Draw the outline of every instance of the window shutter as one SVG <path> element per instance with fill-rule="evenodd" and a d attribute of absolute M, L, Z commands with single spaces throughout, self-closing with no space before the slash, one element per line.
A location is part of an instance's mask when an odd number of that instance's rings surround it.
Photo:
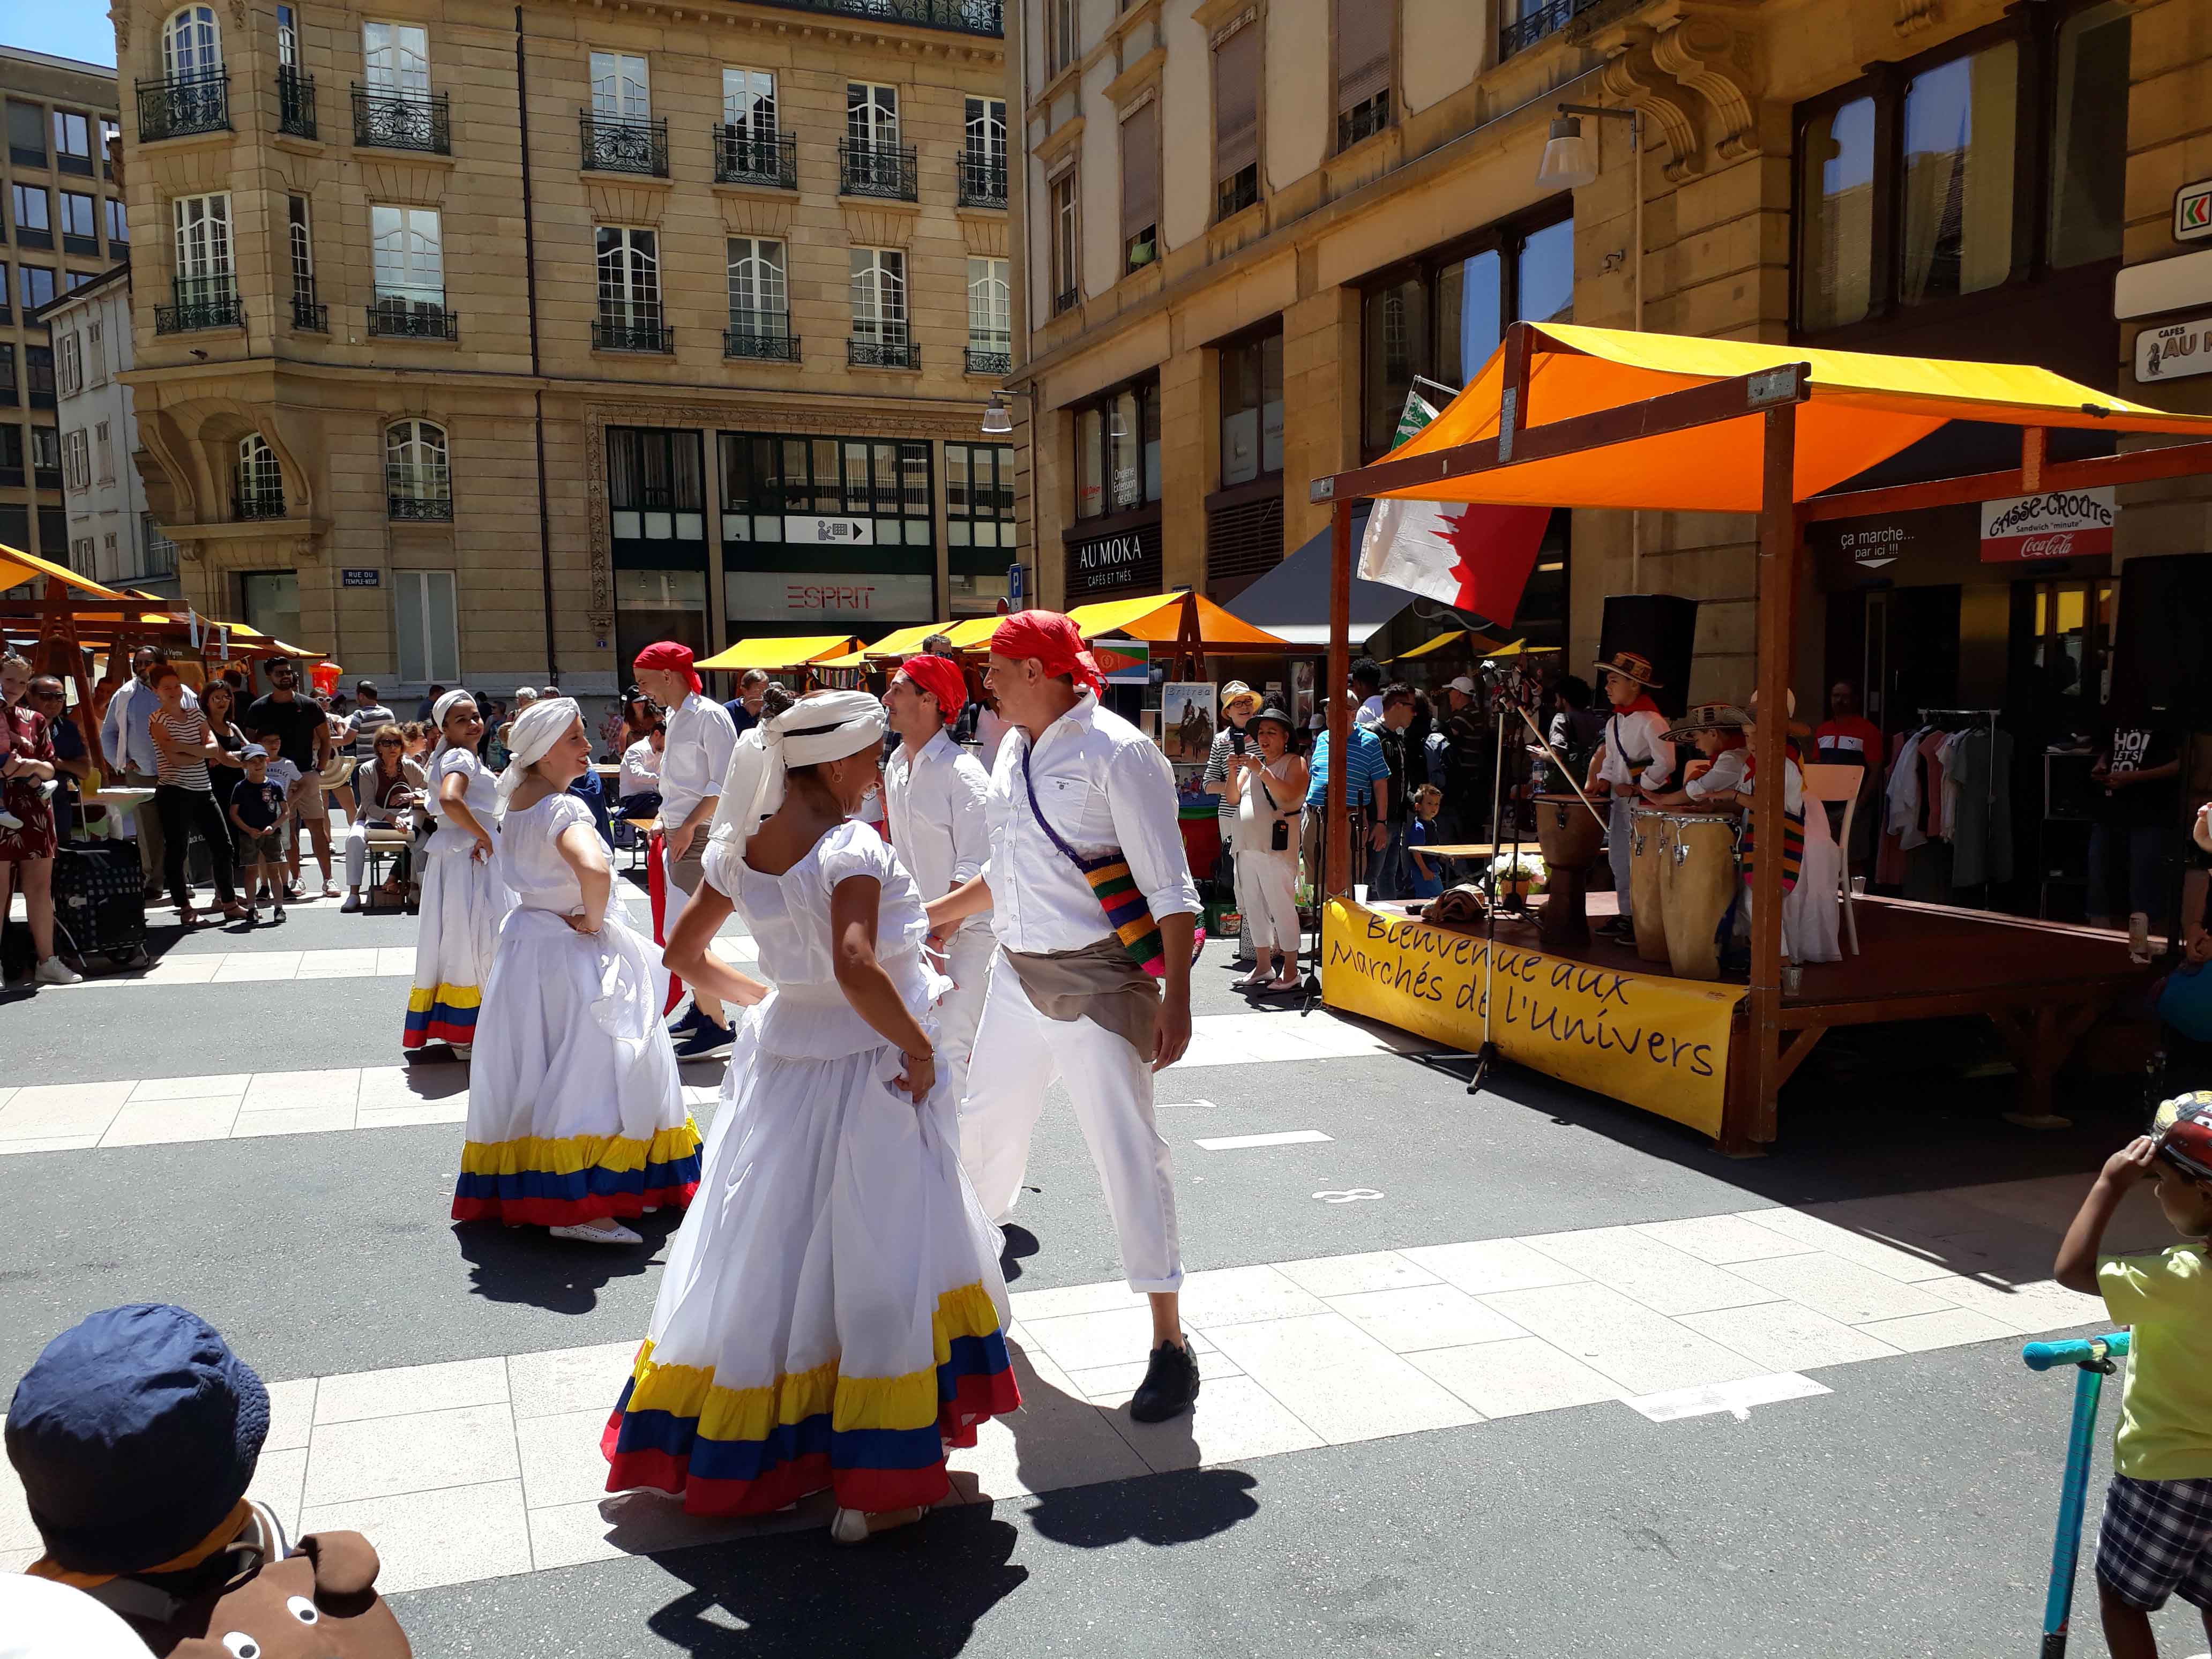
<path fill-rule="evenodd" d="M 1216 180 L 1230 178 L 1258 161 L 1258 107 L 1261 28 L 1255 23 L 1247 23 L 1218 44 L 1213 52 L 1216 139 Z"/>
<path fill-rule="evenodd" d="M 1390 88 L 1395 0 L 1335 0 L 1338 75 L 1337 112 L 1345 112 Z"/>
<path fill-rule="evenodd" d="M 1121 123 L 1121 234 L 1125 245 L 1140 231 L 1158 224 L 1161 192 L 1161 167 L 1158 100 L 1154 98 Z"/>

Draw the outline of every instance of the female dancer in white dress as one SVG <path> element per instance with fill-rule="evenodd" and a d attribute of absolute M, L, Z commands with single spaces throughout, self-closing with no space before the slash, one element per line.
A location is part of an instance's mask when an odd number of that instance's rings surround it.
<path fill-rule="evenodd" d="M 878 784 L 884 716 L 877 700 L 859 692 L 811 696 L 742 736 L 731 761 L 700 887 L 666 950 L 673 970 L 734 1003 L 760 990 L 708 948 L 733 904 L 750 927 L 774 992 L 740 1029 L 712 1133 L 702 1193 L 673 1244 L 648 1335 L 603 1437 L 612 1492 L 645 1486 L 682 1494 L 688 1512 L 720 1516 L 770 1512 L 826 1486 L 836 1495 L 833 1536 L 846 1543 L 915 1519 L 948 1492 L 945 1449 L 974 1443 L 978 1424 L 1020 1403 L 1002 1334 L 1009 1320 L 995 1238 L 958 1162 L 951 1101 L 937 1080 L 930 1005 L 948 985 L 927 965 L 923 905 L 911 879 L 872 829 L 848 817 Z"/>
<path fill-rule="evenodd" d="M 483 997 L 484 1016 L 471 1067 L 469 1113 L 453 1218 L 547 1225 L 556 1237 L 608 1243 L 642 1242 L 616 1218 L 689 1201 L 699 1179 L 699 1135 L 684 1104 L 674 1048 L 659 1019 L 666 976 L 612 901 L 612 875 L 587 804 L 566 791 L 591 760 L 591 742 L 573 699 L 540 700 L 513 723 L 510 761 L 495 786 L 501 816 L 498 865 L 518 903 L 504 922 Z"/>
<path fill-rule="evenodd" d="M 401 1042 L 407 1051 L 442 1042 L 464 1060 L 471 1057 L 483 992 L 490 969 L 501 925 L 515 900 L 500 875 L 496 860 L 494 777 L 474 752 L 483 726 L 476 703 L 466 691 L 444 693 L 432 708 L 439 738 L 426 766 L 436 828 L 424 852 L 416 965 Z"/>

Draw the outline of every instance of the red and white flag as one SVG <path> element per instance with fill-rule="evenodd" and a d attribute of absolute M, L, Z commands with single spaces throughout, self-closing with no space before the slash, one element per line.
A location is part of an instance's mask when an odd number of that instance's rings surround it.
<path fill-rule="evenodd" d="M 1510 625 L 1536 559 L 1552 509 L 1543 507 L 1517 507 L 1385 499 L 1374 501 L 1366 526 L 1358 573 L 1364 578 L 1428 597 L 1504 628 Z"/>

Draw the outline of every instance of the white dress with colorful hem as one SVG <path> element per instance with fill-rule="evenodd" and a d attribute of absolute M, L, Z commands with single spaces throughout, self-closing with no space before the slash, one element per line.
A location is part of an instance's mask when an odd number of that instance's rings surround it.
<path fill-rule="evenodd" d="M 874 1511 L 935 1504 L 948 1492 L 945 1449 L 974 1444 L 978 1425 L 1020 1404 L 1003 1335 L 1010 1322 L 995 1235 L 961 1166 L 944 1076 L 921 1106 L 895 1090 L 903 1057 L 855 1012 L 834 978 L 830 896 L 841 881 L 864 875 L 881 884 L 877 951 L 910 1012 L 930 1030 L 929 1007 L 948 985 L 924 959 L 924 908 L 911 878 L 872 828 L 850 821 L 836 827 L 781 877 L 753 871 L 735 845 L 718 840 L 705 855 L 706 880 L 732 898 L 759 945 L 759 969 L 775 989 L 742 1023 L 709 1139 L 700 1194 L 673 1243 L 647 1338 L 603 1437 L 611 1492 L 645 1486 L 682 1495 L 686 1511 L 720 1516 L 769 1512 L 826 1486 L 842 1507 Z"/>
<path fill-rule="evenodd" d="M 628 925 L 618 899 L 612 899 L 597 935 L 579 934 L 565 920 L 583 909 L 580 884 L 556 844 L 572 825 L 597 836 L 587 803 L 563 793 L 503 817 L 498 864 L 518 902 L 501 927 L 473 1055 L 465 1140 L 452 1212 L 454 1219 L 557 1225 L 639 1215 L 646 1207 L 687 1204 L 698 1182 L 700 1137 L 684 1103 L 675 1051 L 659 1016 L 667 981 L 656 950 Z"/>
<path fill-rule="evenodd" d="M 495 955 L 501 924 L 516 901 L 500 872 L 497 858 L 477 861 L 474 836 L 441 818 L 427 844 L 422 869 L 415 969 L 401 1041 L 406 1051 L 440 1042 L 466 1048 L 475 1042 L 483 994 Z M 440 756 L 428 785 L 434 810 L 445 776 L 459 774 L 466 779 L 465 799 L 470 812 L 497 839 L 495 777 L 471 750 L 449 747 Z"/>

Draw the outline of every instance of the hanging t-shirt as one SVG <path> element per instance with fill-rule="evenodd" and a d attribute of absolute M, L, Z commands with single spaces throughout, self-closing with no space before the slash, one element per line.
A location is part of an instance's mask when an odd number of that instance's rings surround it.
<path fill-rule="evenodd" d="M 2112 775 L 2160 768 L 2177 760 L 2179 738 L 2174 727 L 2160 720 L 2114 724 L 2104 747 Z M 2178 808 L 2178 776 L 2098 792 L 2094 813 L 2098 820 L 2110 826 L 2132 828 L 2156 825 L 2174 817 Z"/>

